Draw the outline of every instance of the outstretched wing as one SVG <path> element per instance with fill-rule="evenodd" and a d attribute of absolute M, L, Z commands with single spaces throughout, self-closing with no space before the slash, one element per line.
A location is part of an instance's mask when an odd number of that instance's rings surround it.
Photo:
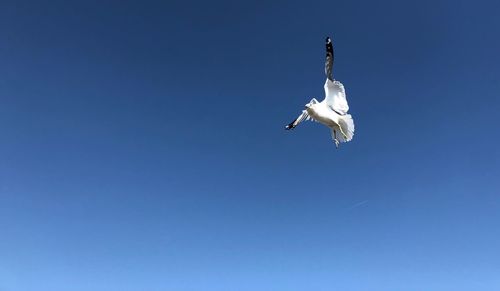
<path fill-rule="evenodd" d="M 327 79 L 324 86 L 325 94 L 325 101 L 328 106 L 339 114 L 344 115 L 348 113 L 349 108 L 346 97 L 344 86 L 338 81 L 334 81 Z"/>
<path fill-rule="evenodd" d="M 303 110 L 301 114 L 296 119 L 286 126 L 285 127 L 286 130 L 294 129 L 298 124 L 305 120 L 309 120 L 310 118 L 306 110 Z"/>
<path fill-rule="evenodd" d="M 333 81 L 333 62 L 334 58 L 333 47 L 331 39 L 328 36 L 326 39 L 326 52 L 325 69 L 326 78 Z"/>

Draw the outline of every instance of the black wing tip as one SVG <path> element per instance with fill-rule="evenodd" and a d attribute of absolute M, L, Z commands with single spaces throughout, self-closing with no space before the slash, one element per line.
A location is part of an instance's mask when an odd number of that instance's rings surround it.
<path fill-rule="evenodd" d="M 327 44 L 331 43 L 331 38 L 327 36 L 325 40 Z"/>
<path fill-rule="evenodd" d="M 287 125 L 285 126 L 285 130 L 290 130 L 295 128 L 294 124 L 296 120 L 293 121 Z"/>
<path fill-rule="evenodd" d="M 332 54 L 333 56 L 333 45 L 331 40 L 328 36 L 326 39 L 326 48 L 327 52 Z"/>

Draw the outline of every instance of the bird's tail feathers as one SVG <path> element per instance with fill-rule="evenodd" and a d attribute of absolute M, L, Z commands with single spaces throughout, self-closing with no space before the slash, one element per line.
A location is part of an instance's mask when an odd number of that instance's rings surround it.
<path fill-rule="evenodd" d="M 351 115 L 349 114 L 347 114 L 340 117 L 339 123 L 342 128 L 343 132 L 347 135 L 347 140 L 345 140 L 346 142 L 351 141 L 354 135 L 355 127 L 353 119 Z"/>
<path fill-rule="evenodd" d="M 339 121 L 339 125 L 344 133 L 346 134 L 346 138 L 345 139 L 341 132 L 337 132 L 335 134 L 333 129 L 331 130 L 332 138 L 335 139 L 335 137 L 340 142 L 346 142 L 351 141 L 354 135 L 355 128 L 353 119 L 351 115 L 349 115 L 351 114 L 341 115 Z"/>

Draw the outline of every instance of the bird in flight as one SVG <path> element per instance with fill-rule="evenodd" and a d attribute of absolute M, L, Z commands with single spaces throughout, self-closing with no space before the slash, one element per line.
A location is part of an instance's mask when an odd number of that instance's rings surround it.
<path fill-rule="evenodd" d="M 305 120 L 314 120 L 330 128 L 332 138 L 337 148 L 339 147 L 339 143 L 351 141 L 354 134 L 354 124 L 352 116 L 347 113 L 349 109 L 343 84 L 335 80 L 332 73 L 334 57 L 332 41 L 328 36 L 326 39 L 326 56 L 325 67 L 326 81 L 324 85 L 325 97 L 323 101 L 319 102 L 314 98 L 304 106 L 306 107 L 297 118 L 289 124 L 285 126 L 286 130 L 294 129 L 298 124 Z"/>

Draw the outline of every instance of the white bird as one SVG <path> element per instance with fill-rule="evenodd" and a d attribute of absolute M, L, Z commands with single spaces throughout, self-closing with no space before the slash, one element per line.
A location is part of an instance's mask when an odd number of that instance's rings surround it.
<path fill-rule="evenodd" d="M 340 142 L 347 142 L 352 140 L 354 133 L 354 124 L 352 116 L 347 113 L 349 108 L 344 87 L 340 82 L 333 79 L 332 73 L 334 56 L 333 51 L 333 47 L 331 39 L 327 36 L 326 41 L 326 50 L 325 73 L 327 78 L 324 85 L 325 95 L 325 99 L 319 102 L 314 98 L 307 104 L 299 117 L 285 127 L 286 130 L 294 129 L 302 121 L 311 119 L 317 121 L 331 129 L 331 135 L 333 140 L 338 148 Z"/>

